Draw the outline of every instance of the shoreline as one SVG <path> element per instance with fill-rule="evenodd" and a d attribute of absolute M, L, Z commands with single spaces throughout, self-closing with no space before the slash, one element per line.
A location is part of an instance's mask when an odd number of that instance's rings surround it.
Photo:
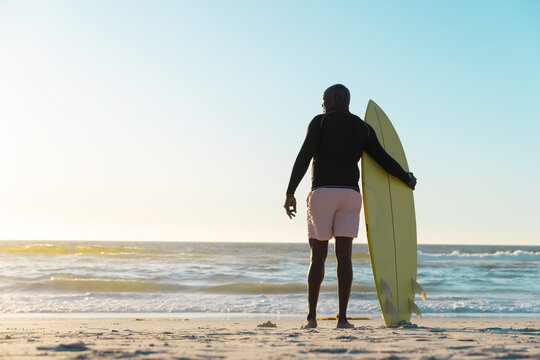
<path fill-rule="evenodd" d="M 304 320 L 306 314 L 253 313 L 247 313 L 233 312 L 229 313 L 205 312 L 128 312 L 124 313 L 120 312 L 74 312 L 72 313 L 38 312 L 32 313 L 0 313 L 0 322 L 5 321 L 43 321 L 98 320 L 131 320 L 139 318 L 158 320 L 186 319 L 195 320 L 261 320 L 265 319 L 278 320 Z M 428 313 L 423 315 L 421 320 L 414 316 L 411 319 L 411 323 L 420 324 L 422 321 L 436 319 L 514 319 L 536 320 L 540 322 L 540 313 Z M 348 316 L 353 317 L 365 317 L 375 321 L 382 320 L 382 315 L 379 313 L 365 313 L 363 314 L 353 314 Z M 318 317 L 323 317 L 336 316 L 331 314 L 322 314 Z"/>
<path fill-rule="evenodd" d="M 278 319 L 268 314 L 266 317 L 249 319 L 196 319 L 184 320 L 176 318 L 146 320 L 102 318 L 84 319 L 78 318 L 52 319 L 45 320 L 28 318 L 24 320 L 0 318 L 0 357 L 8 359 L 30 359 L 44 356 L 55 359 L 143 358 L 148 359 L 274 359 L 288 358 L 313 359 L 323 358 L 386 359 L 390 358 L 409 359 L 463 357 L 478 359 L 507 358 L 540 358 L 540 319 L 508 318 L 435 318 L 413 319 L 413 325 L 397 328 L 386 328 L 381 318 L 366 320 L 351 320 L 356 329 L 335 329 L 335 321 L 319 321 L 318 329 L 300 329 L 303 318 Z M 277 327 L 257 327 L 268 320 Z M 141 314 L 137 314 L 138 318 L 146 318 Z"/>

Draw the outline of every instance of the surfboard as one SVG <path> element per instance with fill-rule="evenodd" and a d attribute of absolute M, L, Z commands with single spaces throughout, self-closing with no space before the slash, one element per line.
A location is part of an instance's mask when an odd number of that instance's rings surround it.
<path fill-rule="evenodd" d="M 421 286 L 416 282 L 417 272 L 417 237 L 413 191 L 399 179 L 389 174 L 378 165 L 365 151 L 362 157 L 362 183 L 364 210 L 370 257 L 378 297 L 383 317 L 386 325 L 394 325 L 404 322 L 410 322 L 411 314 L 416 313 L 421 319 L 421 313 L 415 302 L 415 293 L 420 294 L 425 301 L 425 293 Z M 364 121 L 374 128 L 378 139 L 385 151 L 397 161 L 405 170 L 409 172 L 408 164 L 402 144 L 392 124 L 384 112 L 374 101 L 369 100 Z"/>

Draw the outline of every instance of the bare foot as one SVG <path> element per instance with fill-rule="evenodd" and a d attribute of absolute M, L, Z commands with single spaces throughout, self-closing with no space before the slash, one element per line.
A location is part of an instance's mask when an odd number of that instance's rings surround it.
<path fill-rule="evenodd" d="M 337 326 L 335 327 L 340 328 L 354 328 L 354 325 L 350 323 L 346 320 L 342 321 L 338 321 Z"/>
<path fill-rule="evenodd" d="M 309 319 L 311 320 L 306 320 L 301 327 L 301 329 L 316 328 L 317 328 L 317 321 L 314 319 Z"/>

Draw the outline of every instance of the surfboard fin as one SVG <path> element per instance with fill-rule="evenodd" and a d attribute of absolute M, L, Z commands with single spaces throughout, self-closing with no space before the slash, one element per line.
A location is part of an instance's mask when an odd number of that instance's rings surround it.
<path fill-rule="evenodd" d="M 386 302 L 385 311 L 387 315 L 389 314 L 393 317 L 394 321 L 394 322 L 398 322 L 398 314 L 389 297 L 386 300 Z"/>
<path fill-rule="evenodd" d="M 423 288 L 420 284 L 417 283 L 415 279 L 412 279 L 412 284 L 413 292 L 420 295 L 423 301 L 426 301 L 426 296 L 425 292 Z"/>
<path fill-rule="evenodd" d="M 381 278 L 381 293 L 385 295 L 387 295 L 391 302 L 393 299 L 392 292 L 390 288 L 386 282 Z"/>
<path fill-rule="evenodd" d="M 411 313 L 415 313 L 418 317 L 420 319 L 422 318 L 422 314 L 420 310 L 416 304 L 410 298 L 408 299 L 409 305 L 409 310 Z"/>

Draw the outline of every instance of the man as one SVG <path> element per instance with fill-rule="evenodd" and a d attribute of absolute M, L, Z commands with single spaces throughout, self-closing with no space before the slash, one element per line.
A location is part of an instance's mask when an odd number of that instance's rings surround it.
<path fill-rule="evenodd" d="M 357 237 L 362 199 L 359 188 L 359 172 L 358 163 L 364 150 L 387 172 L 403 181 L 408 186 L 414 190 L 416 179 L 412 173 L 408 173 L 392 158 L 387 154 L 380 144 L 372 127 L 355 115 L 349 112 L 350 94 L 348 89 L 339 83 L 328 88 L 323 95 L 323 114 L 315 116 L 309 125 L 306 137 L 294 164 L 286 194 L 285 207 L 287 215 L 292 219 L 296 212 L 295 191 L 313 159 L 312 172 L 312 188 L 307 200 L 307 215 L 310 250 L 310 267 L 308 273 L 308 302 L 309 308 L 306 321 L 301 327 L 306 328 L 317 328 L 316 309 L 321 283 L 324 277 L 324 268 L 329 240 L 334 236 L 337 265 L 339 308 L 337 319 L 337 328 L 354 328 L 348 321 L 346 315 L 353 275 L 351 258 L 353 238 Z"/>

